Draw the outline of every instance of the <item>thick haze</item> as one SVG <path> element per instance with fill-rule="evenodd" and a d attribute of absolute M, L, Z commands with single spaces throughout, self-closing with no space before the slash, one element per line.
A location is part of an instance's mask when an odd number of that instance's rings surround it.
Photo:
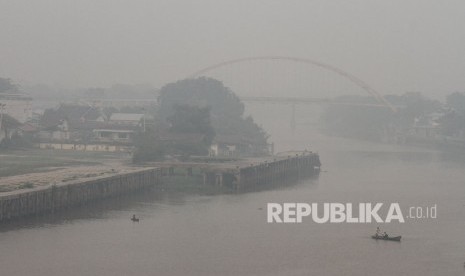
<path fill-rule="evenodd" d="M 225 60 L 249 56 L 274 55 L 293 56 L 313 59 L 339 67 L 359 77 L 384 94 L 418 90 L 429 96 L 441 97 L 450 92 L 465 90 L 465 1 L 370 1 L 292 1 L 248 0 L 144 1 L 46 0 L 42 1 L 0 0 L 0 76 L 9 77 L 20 83 L 44 83 L 71 86 L 109 86 L 114 83 L 150 83 L 156 86 L 184 77 L 204 67 Z"/>

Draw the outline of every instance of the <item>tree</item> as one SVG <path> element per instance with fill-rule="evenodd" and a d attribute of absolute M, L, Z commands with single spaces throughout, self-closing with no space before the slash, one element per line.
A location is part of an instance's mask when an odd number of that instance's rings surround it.
<path fill-rule="evenodd" d="M 446 102 L 448 106 L 452 108 L 459 113 L 464 114 L 465 114 L 465 93 L 455 92 L 451 94 L 449 94 L 446 98 Z"/>
<path fill-rule="evenodd" d="M 9 147 L 13 145 L 15 142 L 11 139 L 14 133 L 12 133 L 13 130 L 21 125 L 21 123 L 14 118 L 10 116 L 7 114 L 0 114 L 0 138 L 4 138 L 0 140 L 0 147 Z"/>
<path fill-rule="evenodd" d="M 171 124 L 170 131 L 174 133 L 182 134 L 189 133 L 197 133 L 204 134 L 206 138 L 205 141 L 208 146 L 210 145 L 213 139 L 215 132 L 211 125 L 210 118 L 210 108 L 208 107 L 201 108 L 196 106 L 186 105 L 180 105 L 176 104 L 173 108 L 175 113 L 166 119 Z"/>
<path fill-rule="evenodd" d="M 439 121 L 441 125 L 441 133 L 447 136 L 455 136 L 459 134 L 461 130 L 465 130 L 465 119 L 463 115 L 454 110 L 449 112 L 448 112 L 443 116 L 441 117 Z"/>
<path fill-rule="evenodd" d="M 136 151 L 133 157 L 133 162 L 158 161 L 162 160 L 166 154 L 175 155 L 179 155 L 185 157 L 192 155 L 206 155 L 215 134 L 210 122 L 210 110 L 208 107 L 200 108 L 195 106 L 185 105 L 174 105 L 174 113 L 166 119 L 170 125 L 167 129 L 157 129 L 153 128 L 149 129 L 145 132 L 139 133 L 135 141 Z"/>
<path fill-rule="evenodd" d="M 186 104 L 201 107 L 210 107 L 213 116 L 240 117 L 243 115 L 245 109 L 243 104 L 237 96 L 228 88 L 223 85 L 220 81 L 210 78 L 201 77 L 196 79 L 187 79 L 168 84 L 161 88 L 158 100 L 160 104 L 160 114 L 165 118 L 166 118 L 174 113 L 174 106 L 177 104 Z"/>
<path fill-rule="evenodd" d="M 440 109 L 442 105 L 439 101 L 430 99 L 424 96 L 418 92 L 407 92 L 401 96 L 401 100 L 405 108 L 399 110 L 400 115 L 404 117 L 404 120 L 409 121 L 409 123 L 413 123 L 414 119 L 423 116 L 427 115 Z"/>
<path fill-rule="evenodd" d="M 0 93 L 14 93 L 18 92 L 18 87 L 16 84 L 12 83 L 11 79 L 7 78 L 1 78 L 0 76 Z"/>
<path fill-rule="evenodd" d="M 268 136 L 265 131 L 256 124 L 252 118 L 244 118 L 244 113 L 245 109 L 244 105 L 236 95 L 220 81 L 210 78 L 201 77 L 196 79 L 187 79 L 168 84 L 161 88 L 158 100 L 160 117 L 165 120 L 174 114 L 176 105 L 185 105 L 196 106 L 201 108 L 210 107 L 211 123 L 216 134 L 219 135 L 235 135 L 239 136 L 245 140 L 252 142 L 255 147 L 259 148 L 266 149 Z"/>
<path fill-rule="evenodd" d="M 166 149 L 165 145 L 161 142 L 153 129 L 151 129 L 145 132 L 141 132 L 136 135 L 134 143 L 136 147 L 136 149 L 133 155 L 133 162 L 135 163 L 151 161 L 159 161 L 163 160 L 166 153 Z"/>

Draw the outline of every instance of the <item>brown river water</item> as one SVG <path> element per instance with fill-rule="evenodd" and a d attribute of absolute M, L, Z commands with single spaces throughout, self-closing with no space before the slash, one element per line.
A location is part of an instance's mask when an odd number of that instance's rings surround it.
<path fill-rule="evenodd" d="M 282 187 L 248 193 L 212 195 L 163 191 L 152 191 L 117 199 L 112 199 L 53 215 L 0 225 L 0 275 L 232 275 L 452 275 L 465 275 L 465 161 L 463 155 L 438 152 L 434 150 L 394 145 L 387 145 L 325 137 L 320 135 L 308 140 L 303 136 L 281 141 L 282 145 L 298 145 L 318 150 L 324 167 L 318 178 L 306 180 L 296 184 L 284 183 Z M 266 222 L 267 202 L 296 202 L 311 203 L 336 202 L 347 203 L 378 202 L 385 203 L 398 202 L 405 213 L 412 206 L 437 206 L 437 219 L 407 219 L 405 223 L 392 222 L 388 224 L 366 223 L 318 224 L 307 218 L 300 224 L 270 224 Z M 377 241 L 370 238 L 377 226 L 394 235 L 402 235 L 402 242 Z M 132 223 L 129 219 L 133 213 L 140 217 L 140 223 Z"/>

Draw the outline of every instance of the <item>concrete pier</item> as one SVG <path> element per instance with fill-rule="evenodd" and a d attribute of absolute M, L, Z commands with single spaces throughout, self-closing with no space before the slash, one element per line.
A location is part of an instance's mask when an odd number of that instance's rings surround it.
<path fill-rule="evenodd" d="M 78 205 L 83 204 L 90 201 L 126 194 L 130 192 L 156 185 L 161 182 L 161 170 L 157 168 L 152 168 L 148 169 L 143 169 L 135 172 L 117 175 L 75 183 L 71 183 L 56 185 L 35 189 L 28 191 L 17 191 L 0 194 L 0 222 L 6 220 L 24 216 L 45 213 Z"/>
<path fill-rule="evenodd" d="M 19 217 L 51 212 L 79 205 L 91 201 L 125 194 L 160 184 L 163 178 L 175 176 L 175 170 L 182 169 L 186 171 L 186 177 L 192 177 L 194 168 L 203 175 L 203 184 L 230 188 L 236 190 L 244 190 L 258 186 L 272 184 L 278 181 L 287 182 L 304 178 L 315 174 L 321 165 L 318 154 L 304 152 L 293 156 L 277 156 L 261 158 L 250 158 L 221 163 L 204 163 L 182 162 L 172 163 L 166 162 L 154 164 L 134 172 L 125 173 L 88 180 L 65 183 L 27 190 L 18 190 L 0 194 L 0 222 Z"/>
<path fill-rule="evenodd" d="M 293 156 L 264 158 L 260 159 L 247 159 L 249 164 L 243 162 L 214 166 L 210 166 L 203 169 L 204 179 L 204 185 L 227 186 L 237 190 L 250 188 L 259 185 L 285 180 L 295 180 L 311 176 L 317 171 L 321 165 L 318 154 L 314 153 L 301 153 Z"/>

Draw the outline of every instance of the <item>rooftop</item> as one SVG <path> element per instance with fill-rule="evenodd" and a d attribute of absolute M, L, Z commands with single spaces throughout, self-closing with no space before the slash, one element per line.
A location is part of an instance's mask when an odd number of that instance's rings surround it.
<path fill-rule="evenodd" d="M 110 118 L 110 121 L 125 121 L 140 122 L 141 120 L 144 116 L 144 114 L 126 113 L 113 113 Z"/>

